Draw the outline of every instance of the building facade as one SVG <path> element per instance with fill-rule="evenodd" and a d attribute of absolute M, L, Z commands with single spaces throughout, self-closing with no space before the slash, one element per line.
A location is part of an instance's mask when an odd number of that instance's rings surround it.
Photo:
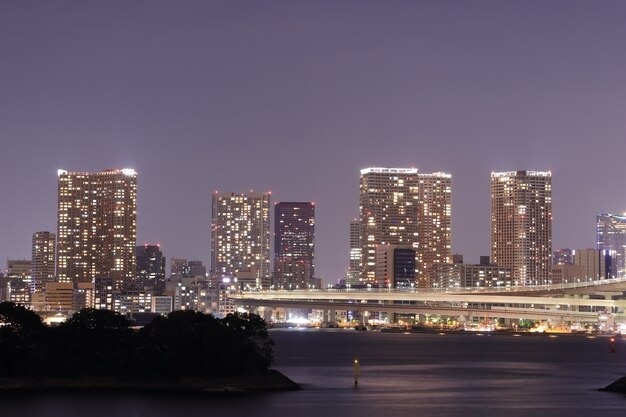
<path fill-rule="evenodd" d="M 176 280 L 185 277 L 189 277 L 190 273 L 187 259 L 181 258 L 172 257 L 170 263 L 170 280 Z"/>
<path fill-rule="evenodd" d="M 451 258 L 451 175 L 444 173 L 418 174 L 417 169 L 409 168 L 367 168 L 360 171 L 360 227 L 362 282 L 373 284 L 376 280 L 376 246 L 381 245 L 411 245 L 416 253 L 416 276 L 421 279 L 425 276 L 428 267 L 434 263 L 448 263 Z"/>
<path fill-rule="evenodd" d="M 166 273 L 166 258 L 164 257 L 159 245 L 146 245 L 136 246 L 136 275 L 138 280 L 144 285 L 161 285 L 165 281 Z"/>
<path fill-rule="evenodd" d="M 597 217 L 597 250 L 606 250 L 614 252 L 615 260 L 614 260 L 616 269 L 615 273 L 616 277 L 626 277 L 626 215 L 619 215 L 602 212 Z"/>
<path fill-rule="evenodd" d="M 581 281 L 593 281 L 614 278 L 616 277 L 615 252 L 607 250 L 601 250 L 590 248 L 578 249 L 574 251 L 574 265 L 578 267 L 580 271 L 580 276 L 579 277 Z"/>
<path fill-rule="evenodd" d="M 502 267 L 491 263 L 488 256 L 480 256 L 480 264 L 448 263 L 450 264 L 433 264 L 429 270 L 428 279 L 426 287 L 443 289 L 448 288 L 473 288 L 510 287 L 512 284 L 512 272 L 511 268 Z"/>
<path fill-rule="evenodd" d="M 415 284 L 415 279 L 416 251 L 412 246 L 390 245 L 380 245 L 376 247 L 376 284 L 381 288 L 413 288 Z"/>
<path fill-rule="evenodd" d="M 245 281 L 245 285 L 255 288 L 269 288 L 270 282 L 270 193 L 260 193 L 238 194 L 226 192 L 215 192 L 212 197 L 211 256 L 211 276 L 216 277 L 227 276 L 241 278 L 240 283 Z"/>
<path fill-rule="evenodd" d="M 274 284 L 276 288 L 290 288 L 299 289 L 309 288 L 314 285 L 315 235 L 315 205 L 311 202 L 279 202 L 274 205 Z"/>
<path fill-rule="evenodd" d="M 17 304 L 26 305 L 30 303 L 31 299 L 32 277 L 32 260 L 14 260 L 8 259 L 5 277 L 3 279 L 6 284 L 4 299 Z"/>
<path fill-rule="evenodd" d="M 511 172 L 495 172 L 491 174 L 491 252 L 493 261 L 498 265 L 512 269 L 514 285 L 537 285 L 550 283 L 552 247 L 552 185 L 550 172 L 528 171 L 513 171 Z"/>
<path fill-rule="evenodd" d="M 426 271 L 433 264 L 452 262 L 451 243 L 451 174 L 438 172 L 430 174 L 418 174 L 418 194 L 417 198 L 418 208 L 417 235 L 416 261 L 418 281 L 426 278 Z"/>
<path fill-rule="evenodd" d="M 349 237 L 349 266 L 347 276 L 347 284 L 357 284 L 360 280 L 362 271 L 361 262 L 362 262 L 361 255 L 361 241 L 360 222 L 357 218 L 350 222 Z"/>
<path fill-rule="evenodd" d="M 553 252 L 553 260 L 552 258 L 553 265 L 573 265 L 573 250 L 568 248 L 564 248 Z"/>
<path fill-rule="evenodd" d="M 32 240 L 32 279 L 31 292 L 43 292 L 45 288 L 46 283 L 55 281 L 56 242 L 56 237 L 54 233 L 46 231 L 33 233 Z"/>
<path fill-rule="evenodd" d="M 98 277 L 111 277 L 116 287 L 134 281 L 136 272 L 137 173 L 131 169 L 116 169 L 97 172 L 70 172 L 63 170 L 58 171 L 57 277 L 59 282 L 91 282 Z"/>

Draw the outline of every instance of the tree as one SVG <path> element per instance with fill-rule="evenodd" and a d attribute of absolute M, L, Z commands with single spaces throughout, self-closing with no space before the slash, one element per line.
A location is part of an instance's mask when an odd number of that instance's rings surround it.
<path fill-rule="evenodd" d="M 0 355 L 3 359 L 3 363 L 0 369 L 0 375 L 26 375 L 37 372 L 37 367 L 31 365 L 40 363 L 42 358 L 45 354 L 45 328 L 40 317 L 32 311 L 9 302 L 1 302 L 0 307 Z"/>

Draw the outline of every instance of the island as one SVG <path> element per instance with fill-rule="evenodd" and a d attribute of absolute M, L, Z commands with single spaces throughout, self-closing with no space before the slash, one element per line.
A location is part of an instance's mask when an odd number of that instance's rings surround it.
<path fill-rule="evenodd" d="M 46 326 L 37 314 L 19 305 L 3 301 L 0 305 L 0 357 L 4 358 L 0 366 L 0 390 L 126 390 L 172 392 L 204 392 L 208 393 L 298 390 L 298 385 L 279 372 L 270 368 L 273 358 L 272 341 L 268 335 L 265 321 L 259 315 L 244 313 L 230 314 L 223 318 L 188 310 L 173 312 L 166 316 L 157 316 L 148 325 L 135 330 L 126 316 L 109 310 L 83 309 L 58 326 Z"/>

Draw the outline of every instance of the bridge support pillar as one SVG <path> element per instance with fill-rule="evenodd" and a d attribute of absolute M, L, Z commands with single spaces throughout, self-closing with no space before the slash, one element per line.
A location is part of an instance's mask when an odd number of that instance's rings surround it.
<path fill-rule="evenodd" d="M 607 300 L 612 300 L 612 297 L 615 296 L 621 296 L 624 294 L 621 292 L 615 292 L 603 291 L 599 291 L 601 292 L 597 292 L 596 294 L 604 296 L 604 299 Z"/>
<path fill-rule="evenodd" d="M 336 324 L 336 313 L 335 309 L 330 309 L 326 311 L 325 310 L 324 318 L 326 323 L 330 325 L 332 325 Z"/>
<path fill-rule="evenodd" d="M 267 307 L 263 308 L 263 313 L 262 317 L 268 325 L 271 321 L 272 317 L 272 311 L 273 311 L 271 307 Z"/>

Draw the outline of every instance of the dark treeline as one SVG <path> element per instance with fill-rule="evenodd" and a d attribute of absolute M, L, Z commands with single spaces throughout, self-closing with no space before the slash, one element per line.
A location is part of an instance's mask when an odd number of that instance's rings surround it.
<path fill-rule="evenodd" d="M 84 309 L 75 314 L 64 323 L 54 327 L 45 326 L 38 315 L 20 306 L 5 302 L 0 305 L 0 377 L 53 376 L 60 377 L 103 376 L 172 377 L 183 376 L 210 377 L 229 375 L 256 374 L 266 372 L 272 360 L 272 343 L 268 336 L 265 321 L 255 314 L 232 314 L 222 319 L 192 311 L 178 311 L 170 313 L 167 317 L 159 316 L 146 326 L 138 330 L 131 329 L 129 320 L 120 314 L 105 310 Z"/>

